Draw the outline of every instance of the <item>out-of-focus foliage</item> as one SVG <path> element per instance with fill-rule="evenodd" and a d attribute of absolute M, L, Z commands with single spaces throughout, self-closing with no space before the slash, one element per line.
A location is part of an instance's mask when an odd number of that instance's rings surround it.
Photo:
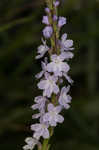
<path fill-rule="evenodd" d="M 31 116 L 33 112 L 31 111 L 30 107 L 33 102 L 33 98 L 38 94 L 36 85 L 36 81 L 34 77 L 35 74 L 40 71 L 40 62 L 35 61 L 36 48 L 41 42 L 42 30 L 44 26 L 41 23 L 42 17 L 44 13 L 44 0 L 1 0 L 0 3 L 0 150 L 21 150 L 21 147 L 24 143 L 24 138 L 32 134 L 29 129 L 29 125 L 34 121 L 31 121 Z M 66 31 L 70 35 L 68 36 L 74 40 L 75 50 L 75 57 L 73 61 L 71 61 L 71 70 L 70 74 L 75 81 L 71 91 L 71 94 L 73 98 L 72 103 L 72 108 L 68 111 L 64 112 L 65 117 L 65 121 L 63 125 L 59 125 L 55 131 L 55 135 L 52 139 L 52 150 L 59 150 L 99 150 L 99 86 L 98 84 L 99 80 L 98 76 L 99 70 L 99 53 L 98 49 L 99 43 L 99 0 L 62 0 L 61 6 L 59 10 L 59 14 L 62 15 L 67 16 L 68 24 L 64 27 L 62 32 Z"/>

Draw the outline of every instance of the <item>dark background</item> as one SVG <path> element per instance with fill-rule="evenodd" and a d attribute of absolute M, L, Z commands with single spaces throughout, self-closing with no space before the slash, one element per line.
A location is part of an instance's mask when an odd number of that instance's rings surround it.
<path fill-rule="evenodd" d="M 36 82 L 34 76 L 36 73 L 40 71 L 40 61 L 35 61 L 37 46 L 41 44 L 42 29 L 45 26 L 41 24 L 42 17 L 45 13 L 44 12 L 44 0 L 0 0 L 0 150 L 21 150 L 24 144 L 24 139 L 28 136 L 33 135 L 29 129 L 29 125 L 34 122 L 31 120 L 31 116 L 33 113 L 30 107 L 33 102 L 33 98 L 38 95 L 38 91 L 36 86 Z M 60 125 L 56 128 L 54 136 L 52 140 L 52 150 L 99 150 L 99 83 L 99 40 L 99 0 L 63 0 L 59 10 L 59 14 L 67 17 L 68 22 L 63 29 L 61 33 L 68 32 L 68 37 L 74 40 L 75 54 L 75 58 L 70 62 L 71 68 L 70 74 L 75 81 L 73 85 L 71 90 L 71 94 L 73 98 L 72 102 L 72 106 L 70 110 L 64 112 L 65 120 L 64 124 Z"/>

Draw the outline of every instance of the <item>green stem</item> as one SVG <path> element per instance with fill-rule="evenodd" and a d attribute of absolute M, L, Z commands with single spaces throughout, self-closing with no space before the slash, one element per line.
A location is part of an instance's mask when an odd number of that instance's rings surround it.
<path fill-rule="evenodd" d="M 43 143 L 42 150 L 48 150 L 48 145 L 49 139 L 45 139 Z"/>

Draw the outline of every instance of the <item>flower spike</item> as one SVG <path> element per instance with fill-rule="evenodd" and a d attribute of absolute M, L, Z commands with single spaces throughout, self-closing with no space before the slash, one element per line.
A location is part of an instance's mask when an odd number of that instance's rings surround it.
<path fill-rule="evenodd" d="M 69 59 L 72 59 L 74 55 L 71 50 L 74 50 L 73 45 L 73 40 L 67 39 L 67 33 L 65 33 L 60 37 L 60 31 L 65 24 L 67 23 L 67 19 L 65 17 L 57 15 L 57 9 L 60 3 L 60 1 L 56 0 L 46 0 L 47 7 L 45 9 L 45 13 L 46 13 L 43 17 L 42 22 L 45 26 L 42 32 L 43 34 L 42 43 L 37 49 L 37 54 L 36 59 L 44 59 L 45 60 L 41 60 L 41 64 L 42 70 L 35 76 L 38 81 L 37 87 L 41 90 L 41 95 L 34 98 L 34 103 L 31 107 L 33 111 L 37 110 L 37 113 L 32 115 L 32 119 L 36 119 L 39 121 L 36 123 L 31 125 L 30 129 L 34 132 L 32 137 L 28 137 L 25 141 L 27 145 L 26 145 L 22 148 L 25 150 L 33 150 L 37 144 L 39 150 L 49 150 L 50 146 L 49 145 L 49 141 L 52 135 L 53 135 L 54 129 L 59 123 L 63 123 L 64 119 L 64 118 L 61 114 L 61 113 L 64 109 L 68 110 L 70 107 L 71 101 L 72 99 L 70 95 L 68 94 L 70 90 L 70 86 L 73 82 L 73 81 L 68 74 L 70 67 L 68 63 Z M 65 86 L 63 85 L 63 81 L 65 80 L 67 81 Z"/>

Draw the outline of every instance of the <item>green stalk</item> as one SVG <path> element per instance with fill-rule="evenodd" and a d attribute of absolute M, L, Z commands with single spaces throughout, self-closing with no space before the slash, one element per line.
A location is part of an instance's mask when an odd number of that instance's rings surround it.
<path fill-rule="evenodd" d="M 45 139 L 43 143 L 42 150 L 48 150 L 48 145 L 49 139 Z"/>

